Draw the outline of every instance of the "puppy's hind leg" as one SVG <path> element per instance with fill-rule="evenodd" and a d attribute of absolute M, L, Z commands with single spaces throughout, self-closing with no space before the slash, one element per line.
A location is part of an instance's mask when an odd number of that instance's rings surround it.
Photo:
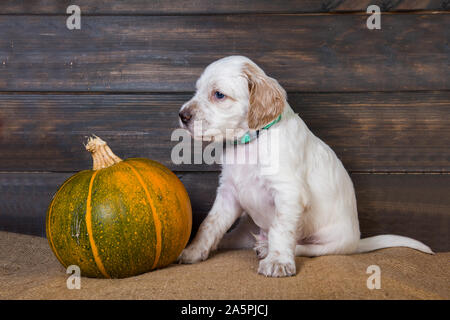
<path fill-rule="evenodd" d="M 219 249 L 245 249 L 252 248 L 255 243 L 255 239 L 253 235 L 254 234 L 258 233 L 259 229 L 248 214 L 244 213 L 240 218 L 236 227 L 226 233 L 222 239 L 219 244 Z"/>
<path fill-rule="evenodd" d="M 268 252 L 268 243 L 267 232 L 263 231 L 256 225 L 248 214 L 244 213 L 241 217 L 236 227 L 224 235 L 222 239 L 219 244 L 219 249 L 244 249 L 253 248 L 257 255 L 258 259 L 263 259 L 267 256 Z"/>
<path fill-rule="evenodd" d="M 253 235 L 256 241 L 254 246 L 253 248 L 257 255 L 258 259 L 263 259 L 267 256 L 269 251 L 268 240 L 267 232 L 260 230 L 259 234 L 258 235 L 254 234 Z"/>
<path fill-rule="evenodd" d="M 295 249 L 295 256 L 312 257 L 327 255 L 340 254 L 348 254 L 354 252 L 354 250 L 346 250 L 340 246 L 336 243 L 328 243 L 324 244 L 313 244 L 297 245 Z"/>
<path fill-rule="evenodd" d="M 300 256 L 309 257 L 338 254 L 350 254 L 355 252 L 359 241 L 359 236 L 356 232 L 353 236 L 351 232 L 336 233 L 335 230 L 343 230 L 338 227 L 326 227 L 307 239 L 302 240 L 295 248 L 295 256 Z"/>

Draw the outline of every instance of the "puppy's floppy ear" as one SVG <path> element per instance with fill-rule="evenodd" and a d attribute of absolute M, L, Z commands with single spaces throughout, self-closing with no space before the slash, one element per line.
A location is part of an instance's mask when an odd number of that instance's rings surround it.
<path fill-rule="evenodd" d="M 248 112 L 248 125 L 250 129 L 259 129 L 272 121 L 281 114 L 284 108 L 286 100 L 286 92 L 275 79 L 269 77 L 261 70 L 257 67 L 249 63 L 244 63 L 243 72 L 248 80 L 250 104 Z"/>

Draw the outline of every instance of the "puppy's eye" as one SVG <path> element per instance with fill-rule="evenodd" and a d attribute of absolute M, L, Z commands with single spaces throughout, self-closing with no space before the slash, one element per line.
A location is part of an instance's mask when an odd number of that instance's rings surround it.
<path fill-rule="evenodd" d="M 216 98 L 220 100 L 224 99 L 225 97 L 225 95 L 219 91 L 216 91 L 214 95 L 215 97 Z"/>

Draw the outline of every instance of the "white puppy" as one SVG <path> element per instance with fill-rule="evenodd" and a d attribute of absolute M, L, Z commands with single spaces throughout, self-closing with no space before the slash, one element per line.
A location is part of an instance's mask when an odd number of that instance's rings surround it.
<path fill-rule="evenodd" d="M 211 251 L 216 249 L 227 231 L 239 217 L 243 216 L 238 226 L 223 239 L 220 247 L 243 248 L 253 245 L 260 259 L 258 272 L 266 276 L 276 277 L 291 276 L 296 274 L 295 256 L 312 256 L 359 253 L 389 247 L 400 246 L 409 247 L 428 253 L 432 253 L 429 247 L 413 239 L 392 235 L 385 235 L 360 239 L 360 234 L 355 193 L 351 179 L 334 152 L 310 131 L 300 117 L 289 106 L 284 89 L 248 58 L 240 56 L 231 56 L 216 61 L 207 67 L 197 82 L 195 96 L 182 107 L 179 114 L 181 126 L 189 131 L 196 139 L 219 140 L 224 137 L 235 142 L 227 147 L 223 155 L 223 168 L 214 205 L 201 225 L 195 238 L 179 257 L 180 263 L 195 263 L 206 259 Z M 261 230 L 250 243 L 249 231 L 254 231 L 257 227 Z M 194 130 L 196 122 L 201 122 L 201 130 Z"/>

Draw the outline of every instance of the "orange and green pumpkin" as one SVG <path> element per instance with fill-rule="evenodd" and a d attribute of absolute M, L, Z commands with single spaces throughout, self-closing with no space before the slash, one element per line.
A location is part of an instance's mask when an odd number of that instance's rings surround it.
<path fill-rule="evenodd" d="M 188 242 L 192 224 L 192 217 L 190 201 L 184 186 L 174 173 L 158 162 L 142 158 L 133 158 L 122 160 L 113 154 L 105 142 L 98 137 L 90 138 L 86 147 L 92 154 L 94 162 L 93 170 L 82 171 L 70 177 L 58 190 L 48 208 L 46 220 L 46 232 L 48 241 L 52 250 L 63 266 L 76 265 L 80 267 L 81 275 L 89 277 L 120 278 L 136 275 L 166 266 L 175 261 Z"/>

